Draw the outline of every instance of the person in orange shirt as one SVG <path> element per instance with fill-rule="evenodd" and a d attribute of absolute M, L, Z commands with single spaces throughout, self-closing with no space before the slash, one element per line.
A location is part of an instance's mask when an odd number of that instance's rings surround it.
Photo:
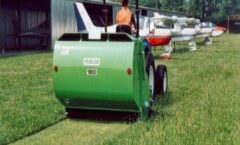
<path fill-rule="evenodd" d="M 135 25 L 135 21 L 133 13 L 131 12 L 128 6 L 129 2 L 129 0 L 122 0 L 122 7 L 117 14 L 116 19 L 116 24 L 119 25 L 126 25 L 130 27 L 132 32 L 133 32 L 136 27 Z"/>

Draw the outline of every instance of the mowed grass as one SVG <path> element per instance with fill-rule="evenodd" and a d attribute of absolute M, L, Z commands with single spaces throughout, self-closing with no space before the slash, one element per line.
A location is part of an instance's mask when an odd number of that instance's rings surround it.
<path fill-rule="evenodd" d="M 14 143 L 15 144 L 87 144 L 121 145 L 126 144 L 132 145 L 139 144 L 139 145 L 146 144 L 153 145 L 157 144 L 178 145 L 240 145 L 240 48 L 240 35 L 226 35 L 216 39 L 218 41 L 212 46 L 204 46 L 199 39 L 197 52 L 189 52 L 185 45 L 177 45 L 177 50 L 173 54 L 173 59 L 167 62 L 156 60 L 158 64 L 163 63 L 168 66 L 169 80 L 169 92 L 167 96 L 161 97 L 150 119 L 146 121 L 140 121 L 130 124 L 111 122 L 103 122 L 96 120 L 77 120 L 67 119 L 53 126 L 31 136 Z M 46 117 L 29 117 L 24 112 L 21 116 L 23 120 L 29 120 L 28 123 L 39 122 L 34 125 L 30 126 L 26 123 L 20 124 L 33 132 L 40 128 L 51 124 L 50 122 L 56 122 L 64 117 L 63 108 L 56 100 L 53 95 L 51 74 L 49 69 L 49 76 L 41 77 L 41 73 L 35 76 L 40 82 L 47 78 L 45 89 L 50 91 L 39 91 L 39 93 L 49 93 L 45 99 L 49 101 L 55 110 L 51 110 L 43 111 Z M 0 59 L 0 62 L 10 60 L 14 64 L 22 63 L 17 59 L 28 60 L 35 57 L 45 59 L 42 64 L 49 64 L 45 69 L 51 68 L 51 64 L 52 58 L 51 54 L 38 54 L 40 55 L 26 56 L 12 58 Z M 7 107 L 10 112 L 5 114 L 11 114 L 15 115 L 11 109 L 21 113 L 21 105 L 17 107 L 12 105 Z M 6 118 L 7 122 L 19 126 L 15 117 Z M 29 103 L 38 109 L 31 112 L 40 112 L 43 108 L 38 108 L 39 104 L 33 104 Z M 43 123 L 47 116 L 51 121 L 45 124 Z M 17 96 L 18 92 L 11 90 L 13 96 Z M 14 103 L 24 104 L 25 101 L 19 100 Z M 4 103 L 8 102 L 1 100 L 1 111 Z M 35 86 L 33 84 L 25 85 L 26 88 Z M 30 98 L 35 95 L 29 95 L 26 90 L 26 96 Z M 154 56 L 158 57 L 158 51 L 156 51 Z M 13 133 L 12 138 L 18 135 Z M 8 130 L 12 128 L 5 125 Z M 19 89 L 15 85 L 14 89 Z M 32 103 L 36 101 L 33 98 Z M 3 128 L 1 122 L 0 128 Z M 37 129 L 36 126 L 42 126 Z M 223 43 L 219 42 L 223 39 Z M 19 83 L 22 83 L 23 79 Z M 3 113 L 1 112 L 1 118 Z M 4 98 L 9 99 L 9 97 Z"/>
<path fill-rule="evenodd" d="M 64 109 L 56 99 L 55 99 L 52 82 L 52 53 L 42 53 L 36 54 L 23 54 L 12 56 L 0 57 L 0 144 L 6 144 L 14 141 L 24 137 L 24 136 L 28 135 L 45 128 L 55 123 L 64 118 Z"/>
<path fill-rule="evenodd" d="M 52 145 L 84 145 L 103 144 L 105 140 L 116 137 L 117 135 L 122 133 L 126 131 L 129 127 L 129 125 L 119 122 L 111 122 L 101 121 L 87 120 L 67 119 L 55 125 L 32 136 L 28 137 L 13 144 L 14 145 L 25 145 L 29 144 L 34 145 L 41 145 L 45 144 Z"/>

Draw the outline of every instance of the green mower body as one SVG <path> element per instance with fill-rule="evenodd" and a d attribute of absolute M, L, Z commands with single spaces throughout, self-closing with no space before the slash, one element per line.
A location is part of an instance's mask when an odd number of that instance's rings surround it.
<path fill-rule="evenodd" d="M 114 111 L 135 112 L 141 113 L 144 116 L 150 107 L 151 96 L 148 82 L 148 78 L 145 69 L 145 62 L 143 45 L 142 41 L 124 33 L 110 34 L 101 34 L 101 39 L 97 40 L 88 39 L 88 34 L 84 33 L 76 33 L 74 34 L 65 34 L 55 43 L 54 52 L 54 58 L 53 62 L 54 68 L 54 88 L 56 96 L 66 108 L 79 109 L 102 110 Z"/>

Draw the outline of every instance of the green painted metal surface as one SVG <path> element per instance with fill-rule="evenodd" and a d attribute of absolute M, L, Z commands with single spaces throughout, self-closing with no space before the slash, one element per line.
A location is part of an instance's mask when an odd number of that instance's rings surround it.
<path fill-rule="evenodd" d="M 55 42 L 54 55 L 54 60 L 53 65 L 58 67 L 58 71 L 54 73 L 54 87 L 56 96 L 66 108 L 92 109 L 101 110 L 136 112 L 143 113 L 144 109 L 149 106 L 150 96 L 150 91 L 148 86 L 148 82 L 145 70 L 144 54 L 142 41 L 125 34 L 105 34 L 103 39 L 94 41 L 92 40 L 86 39 L 87 34 L 67 34 Z M 130 69 L 132 70 L 130 75 L 128 74 Z"/>

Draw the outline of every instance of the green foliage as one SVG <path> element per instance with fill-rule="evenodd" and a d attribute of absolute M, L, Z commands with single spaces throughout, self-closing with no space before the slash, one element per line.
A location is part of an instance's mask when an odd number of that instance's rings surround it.
<path fill-rule="evenodd" d="M 157 2 L 156 4 L 156 0 L 140 0 L 140 4 L 144 6 L 149 7 L 156 8 Z"/>
<path fill-rule="evenodd" d="M 163 7 L 160 7 L 164 10 L 177 11 L 184 11 L 184 3 L 185 5 L 184 1 L 180 0 L 173 0 L 175 1 L 167 0 L 160 0 L 161 6 Z"/>
<path fill-rule="evenodd" d="M 156 0 L 139 0 L 139 4 L 142 6 L 156 8 L 157 5 Z M 130 0 L 130 2 L 129 0 L 130 4 L 134 5 L 135 4 L 135 0 Z M 121 0 L 110 0 L 113 2 L 121 3 Z"/>
<path fill-rule="evenodd" d="M 207 11 L 209 15 L 209 18 L 214 19 L 221 19 L 225 18 L 230 15 L 236 14 L 237 11 L 238 13 L 240 9 L 239 5 L 240 7 L 240 0 L 222 0 L 222 1 L 214 3 L 215 2 L 210 1 L 211 3 L 209 5 L 209 11 Z"/>
<path fill-rule="evenodd" d="M 180 12 L 186 12 L 187 15 L 193 17 L 210 20 L 220 21 L 227 18 L 227 16 L 235 14 L 240 12 L 240 0 L 173 0 L 159 0 L 159 1 L 161 5 L 161 9 L 166 10 Z M 155 8 L 157 7 L 157 4 L 158 0 L 140 0 L 140 5 Z M 135 4 L 135 0 L 130 0 L 131 4 Z M 121 3 L 121 0 L 116 1 Z"/>
<path fill-rule="evenodd" d="M 169 0 L 161 0 L 162 8 L 162 9 L 166 10 L 175 11 L 181 11 L 186 12 L 187 15 L 194 17 L 211 20 L 220 21 L 227 18 L 227 16 L 235 14 L 240 11 L 240 0 L 177 0 L 173 1 Z"/>

